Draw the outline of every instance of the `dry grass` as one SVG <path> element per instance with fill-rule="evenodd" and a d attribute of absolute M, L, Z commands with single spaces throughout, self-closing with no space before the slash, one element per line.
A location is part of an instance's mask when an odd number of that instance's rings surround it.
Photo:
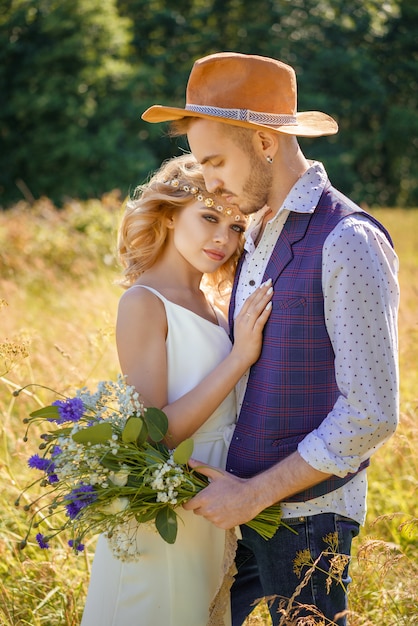
<path fill-rule="evenodd" d="M 12 395 L 13 389 L 35 382 L 66 393 L 83 385 L 94 386 L 98 380 L 115 377 L 118 368 L 114 343 L 113 330 L 120 289 L 114 284 L 117 274 L 112 254 L 118 217 L 118 199 L 109 196 L 103 202 L 93 201 L 83 206 L 72 202 L 59 213 L 45 199 L 32 209 L 22 205 L 0 216 L 0 411 L 2 416 L 0 430 L 0 623 L 4 626 L 75 626 L 79 623 L 85 596 L 94 542 L 89 545 L 86 556 L 75 556 L 63 545 L 56 551 L 42 551 L 30 544 L 23 553 L 15 547 L 25 533 L 28 513 L 14 507 L 15 498 L 30 478 L 25 461 L 34 451 L 35 437 L 24 444 L 22 418 L 39 403 L 48 401 L 48 391 L 30 388 L 17 399 Z M 369 471 L 370 484 L 368 521 L 355 545 L 352 567 L 353 581 L 350 592 L 350 626 L 413 626 L 418 612 L 417 465 L 418 333 L 418 290 L 416 278 L 418 263 L 418 210 L 396 210 L 374 211 L 393 235 L 401 262 L 402 303 L 400 314 L 401 424 L 397 433 L 385 447 L 377 453 Z M 247 625 L 269 624 L 268 609 L 263 605 L 256 608 Z"/>

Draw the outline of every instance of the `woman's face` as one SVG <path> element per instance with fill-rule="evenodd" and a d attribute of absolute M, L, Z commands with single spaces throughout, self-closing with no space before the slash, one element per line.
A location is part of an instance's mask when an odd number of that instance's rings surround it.
<path fill-rule="evenodd" d="M 204 273 L 212 273 L 229 260 L 236 251 L 246 227 L 245 217 L 235 208 L 230 216 L 215 207 L 209 208 L 202 202 L 198 200 L 193 200 L 173 215 L 168 227 L 173 230 L 172 243 L 178 254 L 190 265 L 198 271 Z"/>

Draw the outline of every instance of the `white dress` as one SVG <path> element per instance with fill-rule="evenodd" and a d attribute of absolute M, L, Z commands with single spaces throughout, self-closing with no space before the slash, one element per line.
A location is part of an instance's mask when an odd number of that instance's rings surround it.
<path fill-rule="evenodd" d="M 223 618 L 213 616 L 209 621 L 209 607 L 221 583 L 226 533 L 192 512 L 179 509 L 183 524 L 179 519 L 177 540 L 174 544 L 168 544 L 152 529 L 139 525 L 137 532 L 137 544 L 142 555 L 135 562 L 125 562 L 115 558 L 104 535 L 99 536 L 81 626 L 205 626 L 209 623 L 230 625 L 229 600 Z M 146 287 L 161 299 L 165 306 L 168 328 L 166 344 L 168 364 L 168 402 L 171 403 L 192 389 L 230 353 L 231 343 L 224 327 L 210 322 L 187 309 L 169 301 L 153 289 Z M 225 467 L 227 451 L 235 423 L 235 395 L 232 391 L 194 436 L 194 458 L 218 467 Z"/>

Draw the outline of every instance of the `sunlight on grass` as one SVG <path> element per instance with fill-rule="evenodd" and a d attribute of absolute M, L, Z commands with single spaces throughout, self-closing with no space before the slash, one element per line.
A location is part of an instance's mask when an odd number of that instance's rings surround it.
<path fill-rule="evenodd" d="M 84 385 L 94 387 L 99 380 L 115 378 L 119 370 L 114 342 L 114 327 L 117 305 L 121 290 L 115 283 L 118 273 L 114 255 L 119 209 L 118 199 L 109 196 L 101 202 L 71 203 L 58 213 L 46 199 L 31 208 L 22 204 L 6 213 L 0 213 L 0 407 L 1 415 L 0 438 L 0 625 L 5 626 L 77 626 L 80 621 L 95 542 L 90 542 L 84 555 L 76 556 L 63 543 L 53 551 L 41 550 L 31 542 L 23 552 L 16 548 L 26 532 L 29 513 L 13 505 L 22 488 L 32 479 L 27 464 L 28 457 L 36 452 L 34 435 L 25 443 L 22 419 L 39 405 L 47 403 L 54 396 L 48 390 L 30 387 L 17 398 L 12 395 L 15 389 L 33 382 L 67 394 Z M 353 583 L 350 589 L 350 626 L 413 626 L 418 612 L 418 530 L 417 491 L 418 463 L 415 448 L 417 444 L 418 365 L 418 210 L 381 209 L 372 212 L 387 226 L 392 235 L 401 261 L 400 356 L 401 386 L 401 423 L 397 433 L 374 457 L 369 472 L 370 491 L 367 522 L 354 546 L 352 566 Z M 268 611 L 264 604 L 255 609 L 246 626 L 269 623 Z"/>

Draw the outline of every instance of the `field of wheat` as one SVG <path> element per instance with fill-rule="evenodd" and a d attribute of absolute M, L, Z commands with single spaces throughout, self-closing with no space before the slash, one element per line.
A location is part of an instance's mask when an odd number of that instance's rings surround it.
<path fill-rule="evenodd" d="M 36 452 L 37 440 L 35 431 L 24 442 L 25 428 L 22 420 L 36 408 L 55 399 L 50 389 L 68 394 L 83 386 L 94 387 L 98 381 L 117 377 L 118 366 L 114 342 L 114 325 L 121 288 L 117 285 L 118 269 L 114 252 L 120 212 L 119 198 L 111 194 L 103 198 L 83 203 L 70 202 L 58 212 L 46 198 L 29 207 L 23 203 L 0 215 L 0 576 L 0 625 L 5 626 L 77 626 L 80 621 L 95 542 L 91 541 L 84 553 L 78 556 L 70 552 L 63 541 L 53 550 L 40 550 L 31 539 L 24 551 L 17 547 L 26 533 L 30 512 L 25 510 L 25 495 L 18 509 L 14 501 L 33 476 L 27 466 L 27 458 Z M 401 423 L 396 434 L 375 456 L 369 472 L 369 501 L 367 522 L 356 542 L 352 563 L 353 582 L 350 589 L 350 626 L 413 626 L 418 620 L 418 519 L 417 502 L 418 464 L 415 447 L 418 443 L 417 407 L 418 401 L 418 210 L 381 209 L 372 211 L 391 232 L 400 260 L 401 303 L 400 319 Z M 269 624 L 265 609 L 260 605 L 249 620 L 249 624 Z M 17 397 L 12 392 L 28 385 Z"/>

